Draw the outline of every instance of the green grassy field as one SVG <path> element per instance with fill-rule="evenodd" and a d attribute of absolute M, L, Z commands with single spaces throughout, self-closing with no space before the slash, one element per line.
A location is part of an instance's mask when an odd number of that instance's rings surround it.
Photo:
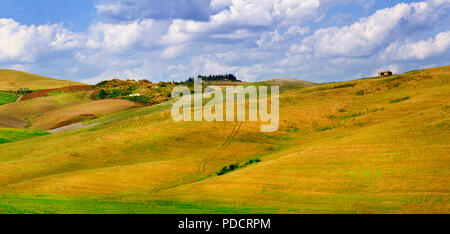
<path fill-rule="evenodd" d="M 0 92 L 0 105 L 2 105 L 14 102 L 19 97 L 16 95 L 9 94 L 1 92 Z"/>
<path fill-rule="evenodd" d="M 14 129 L 10 129 L 0 128 L 0 144 L 23 140 L 25 139 L 34 137 L 39 136 L 47 135 L 50 134 L 46 132 L 41 130 L 30 130 Z"/>
<path fill-rule="evenodd" d="M 446 66 L 387 77 L 318 85 L 309 87 L 286 89 L 280 96 L 280 129 L 274 133 L 260 133 L 260 122 L 174 122 L 170 115 L 170 104 L 126 110 L 107 115 L 89 122 L 101 124 L 88 128 L 42 136 L 4 144 L 0 148 L 0 213 L 449 213 L 450 173 L 450 66 Z M 233 164 L 239 166 L 226 173 L 217 173 Z M 246 163 L 257 158 L 256 163 Z"/>

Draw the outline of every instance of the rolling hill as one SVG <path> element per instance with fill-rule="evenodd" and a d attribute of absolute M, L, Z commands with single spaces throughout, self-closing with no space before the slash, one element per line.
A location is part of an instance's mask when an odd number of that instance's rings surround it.
<path fill-rule="evenodd" d="M 448 213 L 450 189 L 450 65 L 392 76 L 285 89 L 280 96 L 280 129 L 274 133 L 260 133 L 260 122 L 174 122 L 170 115 L 170 105 L 137 108 L 108 114 L 96 120 L 98 124 L 87 128 L 31 138 L 4 144 L 0 148 L 0 213 Z M 14 117 L 21 118 L 28 113 L 16 113 Z M 221 175 L 224 168 L 230 171 Z"/>
<path fill-rule="evenodd" d="M 73 85 L 83 85 L 83 83 L 73 81 L 61 80 L 54 79 L 42 76 L 29 73 L 12 70 L 0 69 L 0 91 L 10 91 L 8 90 L 16 91 L 20 88 L 28 88 L 32 90 L 45 89 L 57 88 L 62 87 Z"/>
<path fill-rule="evenodd" d="M 140 106 L 141 105 L 125 100 L 108 99 L 102 100 L 92 100 L 91 95 L 93 91 L 83 91 L 74 93 L 68 92 L 46 97 L 41 97 L 3 105 L 0 106 L 0 127 L 19 128 L 25 128 L 47 130 L 59 127 L 80 121 L 85 117 L 96 118 L 106 114 Z"/>
<path fill-rule="evenodd" d="M 256 82 L 248 83 L 245 85 L 264 86 L 279 86 L 280 91 L 284 91 L 292 89 L 296 89 L 310 87 L 318 84 L 316 83 L 297 79 L 287 78 L 277 78 L 279 79 L 274 79 Z"/>

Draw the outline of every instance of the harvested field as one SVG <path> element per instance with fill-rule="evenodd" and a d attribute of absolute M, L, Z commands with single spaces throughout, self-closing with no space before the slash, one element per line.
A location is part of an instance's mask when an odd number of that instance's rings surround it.
<path fill-rule="evenodd" d="M 0 106 L 0 115 L 8 116 L 20 119 L 33 119 L 34 117 L 46 112 L 49 111 L 79 104 L 84 103 L 83 99 L 84 93 L 80 92 L 78 93 L 70 93 L 54 96 L 45 97 L 27 100 L 8 104 Z"/>
<path fill-rule="evenodd" d="M 59 123 L 50 129 L 62 128 L 60 127 L 62 127 L 76 123 L 84 122 L 85 121 L 94 119 L 98 118 L 98 117 L 92 114 L 82 114 L 73 117 L 68 120 L 63 121 Z"/>
<path fill-rule="evenodd" d="M 58 88 L 41 90 L 33 92 L 29 94 L 25 95 L 21 98 L 21 101 L 23 101 L 35 98 L 41 97 L 45 97 L 53 95 L 58 94 L 73 92 L 89 91 L 92 90 L 92 86 L 88 85 L 79 85 L 75 86 L 71 86 Z"/>
<path fill-rule="evenodd" d="M 22 119 L 17 118 L 2 114 L 0 114 L 0 128 L 25 128 L 28 124 L 28 122 Z"/>
<path fill-rule="evenodd" d="M 139 104 L 126 100 L 119 100 L 109 99 L 94 101 L 90 98 L 95 91 L 83 91 L 72 93 L 64 93 L 59 95 L 53 96 L 35 98 L 8 104 L 0 106 L 0 127 L 41 129 L 46 130 L 60 127 L 82 121 L 92 119 L 95 117 L 139 106 Z M 84 118 L 88 116 L 90 118 Z"/>
<path fill-rule="evenodd" d="M 32 124 L 32 128 L 37 129 L 41 129 L 45 130 L 57 128 L 75 123 L 93 119 L 106 114 L 115 112 L 131 108 L 141 106 L 137 104 L 130 101 L 118 99 L 106 99 L 104 100 L 100 100 L 88 102 L 73 106 L 69 106 L 64 108 L 52 110 L 47 112 L 43 113 L 35 118 Z"/>
<path fill-rule="evenodd" d="M 82 129 L 78 128 L 82 123 L 66 126 L 73 130 L 5 144 L 0 147 L 0 213 L 222 213 L 448 213 L 450 209 L 449 153 L 450 125 L 449 87 L 450 66 L 382 78 L 366 79 L 295 89 L 291 86 L 280 94 L 280 118 L 278 131 L 273 133 L 260 133 L 260 122 L 176 122 L 171 119 L 170 106 L 164 105 L 132 109 L 88 121 L 90 127 Z M 357 95 L 361 89 L 365 95 Z M 247 163 L 254 159 L 259 163 Z M 83 113 L 78 112 L 66 119 Z"/>
<path fill-rule="evenodd" d="M 51 78 L 34 74 L 12 70 L 0 69 L 0 90 L 5 91 L 10 91 L 8 90 L 16 91 L 20 88 L 28 88 L 31 90 L 45 89 L 49 89 L 73 85 L 85 85 L 82 83 L 73 81 L 61 80 Z"/>

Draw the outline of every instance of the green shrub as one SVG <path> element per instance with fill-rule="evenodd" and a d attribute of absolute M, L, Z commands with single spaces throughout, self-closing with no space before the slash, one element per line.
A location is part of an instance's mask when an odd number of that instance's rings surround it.
<path fill-rule="evenodd" d="M 19 88 L 18 90 L 18 94 L 25 95 L 32 92 L 30 89 L 25 87 L 26 88 Z"/>
<path fill-rule="evenodd" d="M 392 103 L 396 103 L 410 99 L 410 97 L 408 96 L 406 97 L 400 98 L 391 100 L 388 102 Z"/>
<path fill-rule="evenodd" d="M 340 116 L 332 115 L 327 115 L 327 118 L 332 119 L 336 119 L 341 120 L 351 118 L 353 118 L 364 115 L 366 113 L 360 112 L 358 113 L 353 113 L 349 115 Z"/>
<path fill-rule="evenodd" d="M 107 97 L 107 92 L 106 94 L 105 90 L 101 89 L 98 93 L 97 95 L 97 99 L 101 99 L 99 100 L 104 99 Z"/>
<path fill-rule="evenodd" d="M 384 111 L 384 107 L 378 107 L 376 108 L 371 110 L 371 112 L 373 112 Z"/>
<path fill-rule="evenodd" d="M 131 96 L 133 97 L 129 97 L 125 98 L 128 99 L 128 100 L 144 104 L 148 104 L 151 103 L 151 98 L 150 98 L 146 96 Z"/>
<path fill-rule="evenodd" d="M 324 131 L 331 130 L 334 128 L 330 126 L 324 126 L 326 127 L 318 128 L 317 131 Z"/>
<path fill-rule="evenodd" d="M 365 91 L 363 90 L 359 90 L 355 93 L 360 96 L 361 96 L 365 94 Z"/>
<path fill-rule="evenodd" d="M 235 170 L 257 163 L 262 161 L 258 158 L 255 159 L 251 159 L 246 162 L 245 163 L 241 165 L 237 164 L 232 164 L 228 166 L 223 167 L 220 171 L 215 174 L 220 175 L 218 176 L 223 175 Z"/>
<path fill-rule="evenodd" d="M 295 126 L 289 126 L 284 130 L 287 132 L 294 132 L 295 133 L 299 131 L 299 128 Z"/>
<path fill-rule="evenodd" d="M 353 125 L 359 127 L 363 127 L 364 125 L 364 123 L 362 122 L 354 122 Z"/>

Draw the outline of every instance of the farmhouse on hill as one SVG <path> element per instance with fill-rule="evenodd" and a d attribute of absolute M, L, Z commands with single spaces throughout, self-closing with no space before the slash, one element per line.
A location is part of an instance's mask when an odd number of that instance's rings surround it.
<path fill-rule="evenodd" d="M 386 71 L 382 72 L 378 72 L 378 76 L 380 77 L 387 76 L 391 76 L 394 74 L 390 71 Z"/>

